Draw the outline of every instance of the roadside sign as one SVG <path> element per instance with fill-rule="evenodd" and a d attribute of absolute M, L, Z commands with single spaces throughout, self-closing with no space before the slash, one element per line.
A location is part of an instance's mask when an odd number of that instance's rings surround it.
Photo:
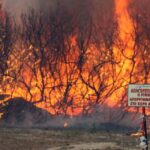
<path fill-rule="evenodd" d="M 145 85 L 135 84 L 129 84 L 128 89 L 128 106 L 139 107 L 150 107 L 150 85 L 146 84 Z"/>

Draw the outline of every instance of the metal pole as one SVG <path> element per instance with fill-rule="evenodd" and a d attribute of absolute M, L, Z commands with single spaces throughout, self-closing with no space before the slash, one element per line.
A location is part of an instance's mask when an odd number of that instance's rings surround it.
<path fill-rule="evenodd" d="M 146 142 L 147 146 L 146 150 L 148 150 L 148 142 L 147 129 L 146 116 L 145 106 L 144 108 L 143 106 L 142 110 L 143 116 L 143 120 L 142 125 L 143 123 L 142 127 L 143 125 L 144 135 L 146 139 Z M 142 150 L 144 150 L 143 148 Z"/>

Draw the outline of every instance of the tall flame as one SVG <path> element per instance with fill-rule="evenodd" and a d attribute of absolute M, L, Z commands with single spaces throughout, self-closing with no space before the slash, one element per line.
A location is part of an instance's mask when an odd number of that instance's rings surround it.
<path fill-rule="evenodd" d="M 37 104 L 37 106 L 41 107 L 49 111 L 54 114 L 57 113 L 52 109 L 48 105 L 54 106 L 60 103 L 57 107 L 56 112 L 63 103 L 64 110 L 66 105 L 66 101 L 69 106 L 75 103 L 75 106 L 69 108 L 66 112 L 70 115 L 76 115 L 80 113 L 85 105 L 88 106 L 83 109 L 88 110 L 93 100 L 97 95 L 93 95 L 95 88 L 99 88 L 100 81 L 98 81 L 96 76 L 93 77 L 92 82 L 96 85 L 93 89 L 89 87 L 81 80 L 76 80 L 79 75 L 79 69 L 71 63 L 69 64 L 62 63 L 59 67 L 58 71 L 62 70 L 58 79 L 53 79 L 51 74 L 46 72 L 46 70 L 38 69 L 36 71 L 36 75 L 34 75 L 30 69 L 30 65 L 37 66 L 41 63 L 38 61 L 34 64 L 26 64 L 29 66 L 22 66 L 27 68 L 21 72 L 23 78 L 19 79 L 22 83 L 24 82 L 30 86 L 30 92 L 21 85 L 18 88 L 16 83 L 13 88 L 9 85 L 6 86 L 5 92 L 12 95 L 12 97 L 21 96 L 26 99 L 30 99 L 34 94 L 34 100 L 37 100 L 40 96 L 40 92 L 44 92 L 43 102 Z M 128 11 L 129 0 L 115 0 L 115 14 L 118 20 L 118 27 L 120 39 L 126 43 L 127 43 L 127 48 L 125 49 L 125 53 L 128 57 L 132 56 L 132 47 L 134 43 L 133 39 L 130 37 L 133 32 L 133 27 L 132 22 L 129 16 Z M 97 48 L 90 44 L 87 51 L 88 55 L 87 62 L 83 68 L 90 68 L 96 61 L 96 63 L 100 60 L 96 60 L 99 54 Z M 113 47 L 114 55 L 115 53 L 115 58 L 120 60 L 121 56 L 121 61 L 120 63 L 123 67 L 121 76 L 125 77 L 131 63 L 131 62 L 122 56 L 119 47 Z M 123 94 L 124 90 L 125 89 L 121 89 L 118 93 L 118 91 L 113 94 L 110 99 L 107 103 L 109 106 L 113 106 L 118 102 L 117 97 Z M 68 54 L 68 57 L 72 60 L 76 60 L 78 55 L 79 55 L 75 47 L 76 43 L 76 36 L 74 36 L 69 39 L 71 44 L 70 45 L 75 51 L 75 55 Z M 12 62 L 8 62 L 11 67 L 12 64 L 12 70 L 18 69 L 19 63 L 20 58 L 16 59 L 16 55 L 24 52 L 21 48 L 16 54 L 11 56 L 14 61 Z M 109 72 L 111 71 L 111 67 L 107 65 L 107 67 L 101 71 L 106 72 L 100 75 L 101 80 L 106 80 L 103 76 L 109 76 Z M 42 90 L 43 83 L 47 85 L 47 88 L 53 87 L 52 82 L 61 87 L 55 88 L 55 85 L 50 92 L 50 90 Z M 32 59 L 32 52 L 33 46 L 30 44 L 26 51 L 31 55 L 31 61 Z M 86 77 L 89 75 L 86 70 L 83 69 L 83 74 L 82 78 Z M 123 85 L 127 85 L 129 81 L 128 79 L 123 81 Z M 66 88 L 58 84 L 60 79 Z M 118 75 L 120 71 L 120 65 L 116 69 Z M 62 92 L 64 97 L 63 101 L 61 102 L 63 96 L 59 93 Z M 107 79 L 109 83 L 112 84 L 111 79 Z M 66 76 L 64 72 L 72 75 Z M 71 85 L 70 80 L 72 79 L 73 85 Z M 7 81 L 7 76 L 3 79 Z M 46 99 L 49 99 L 49 101 L 45 103 Z M 64 99 L 69 96 L 68 100 Z M 74 108 L 79 105 L 78 109 Z M 65 123 L 64 127 L 69 124 Z M 55 66 L 51 66 L 53 70 Z M 67 89 L 68 90 L 70 94 L 67 93 Z M 74 102 L 72 97 L 76 100 Z M 74 87 L 70 89 L 70 86 Z M 76 111 L 72 111 L 73 108 Z M 44 78 L 42 77 L 44 73 Z M 84 95 L 84 100 L 82 99 Z M 27 60 L 22 60 L 25 61 Z"/>
<path fill-rule="evenodd" d="M 120 37 L 124 40 L 131 34 L 133 30 L 133 26 L 129 15 L 128 12 L 128 6 L 130 2 L 130 0 L 115 0 L 116 10 L 115 8 L 116 12 L 117 17 L 118 15 L 118 20 L 120 33 Z"/>
<path fill-rule="evenodd" d="M 117 20 L 118 24 L 118 28 L 119 36 L 120 40 L 122 41 L 124 45 L 126 45 L 123 53 L 128 57 L 132 57 L 133 53 L 132 47 L 133 47 L 134 42 L 131 35 L 132 35 L 133 31 L 133 25 L 130 17 L 128 11 L 128 7 L 130 3 L 130 0 L 115 0 L 115 13 Z M 114 51 L 115 53 L 116 59 L 121 60 L 120 63 L 121 66 L 122 64 L 122 71 L 121 78 L 123 77 L 124 79 L 122 84 L 125 85 L 127 85 L 129 82 L 129 78 L 128 74 L 131 63 L 131 61 L 125 58 L 122 54 L 120 47 L 114 47 Z M 120 104 L 120 100 L 121 99 L 117 98 L 124 94 L 124 90 L 123 88 L 113 94 L 111 98 L 112 100 L 108 102 L 108 105 L 112 107 L 114 107 L 117 103 L 118 105 Z M 120 69 L 120 67 L 117 67 L 117 72 L 119 75 Z"/>

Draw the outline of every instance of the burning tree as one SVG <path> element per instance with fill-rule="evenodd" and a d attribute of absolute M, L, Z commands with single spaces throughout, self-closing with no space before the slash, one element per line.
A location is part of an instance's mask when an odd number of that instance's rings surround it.
<path fill-rule="evenodd" d="M 62 2 L 58 2 L 55 8 L 49 10 L 39 9 L 29 9 L 27 13 L 23 13 L 18 22 L 12 19 L 8 16 L 2 24 L 2 35 L 0 56 L 2 56 L 0 60 L 0 66 L 1 74 L 5 75 L 5 77 L 2 81 L 2 93 L 10 94 L 12 97 L 16 97 L 20 96 L 38 106 L 46 109 L 53 114 L 57 115 L 61 114 L 66 115 L 76 115 L 80 114 L 87 115 L 93 111 L 95 107 L 105 103 L 112 107 L 115 104 L 122 108 L 126 106 L 123 100 L 126 100 L 126 92 L 128 83 L 147 82 L 149 74 L 149 23 L 148 16 L 140 9 L 138 14 L 135 3 L 131 8 L 132 20 L 128 17 L 130 31 L 127 33 L 122 33 L 122 20 L 114 13 L 115 5 L 113 0 L 102 1 L 94 0 L 76 1 L 72 0 L 74 5 L 67 1 Z M 3 69 L 7 67 L 7 72 Z"/>
<path fill-rule="evenodd" d="M 1 81 L 4 75 L 5 75 L 6 71 L 8 68 L 8 61 L 7 63 L 11 49 L 12 43 L 12 22 L 10 17 L 7 13 L 3 14 L 5 13 L 1 10 L 0 11 L 0 77 Z"/>
<path fill-rule="evenodd" d="M 141 83 L 148 83 L 149 79 L 150 68 L 150 64 L 149 60 L 150 56 L 149 50 L 150 42 L 150 34 L 149 30 L 150 24 L 150 20 L 148 16 L 149 16 L 150 12 L 148 7 L 150 3 L 146 0 L 147 1 L 142 1 L 138 0 L 138 2 L 133 1 L 130 5 L 129 11 L 131 15 L 134 27 L 133 38 L 133 39 L 135 42 L 134 50 L 136 54 L 136 69 L 140 84 Z"/>

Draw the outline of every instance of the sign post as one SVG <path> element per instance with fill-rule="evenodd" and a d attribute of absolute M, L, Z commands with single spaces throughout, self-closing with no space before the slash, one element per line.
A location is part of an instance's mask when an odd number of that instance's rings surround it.
<path fill-rule="evenodd" d="M 147 130 L 146 117 L 146 113 L 145 109 L 146 107 L 150 107 L 150 85 L 146 84 L 142 85 L 138 84 L 129 84 L 128 91 L 128 106 L 133 107 L 142 107 L 142 112 L 143 116 L 142 125 L 143 134 L 144 134 L 143 136 L 145 137 L 146 141 L 145 143 L 146 150 L 148 150 L 148 141 Z M 144 150 L 145 148 L 141 149 Z"/>
<path fill-rule="evenodd" d="M 146 116 L 145 107 L 143 107 L 142 110 L 143 116 L 143 120 L 142 124 L 144 132 L 144 135 L 146 139 L 146 143 L 147 145 L 146 150 L 148 150 L 148 142 L 147 129 Z M 144 150 L 144 149 L 143 148 L 143 150 Z"/>

